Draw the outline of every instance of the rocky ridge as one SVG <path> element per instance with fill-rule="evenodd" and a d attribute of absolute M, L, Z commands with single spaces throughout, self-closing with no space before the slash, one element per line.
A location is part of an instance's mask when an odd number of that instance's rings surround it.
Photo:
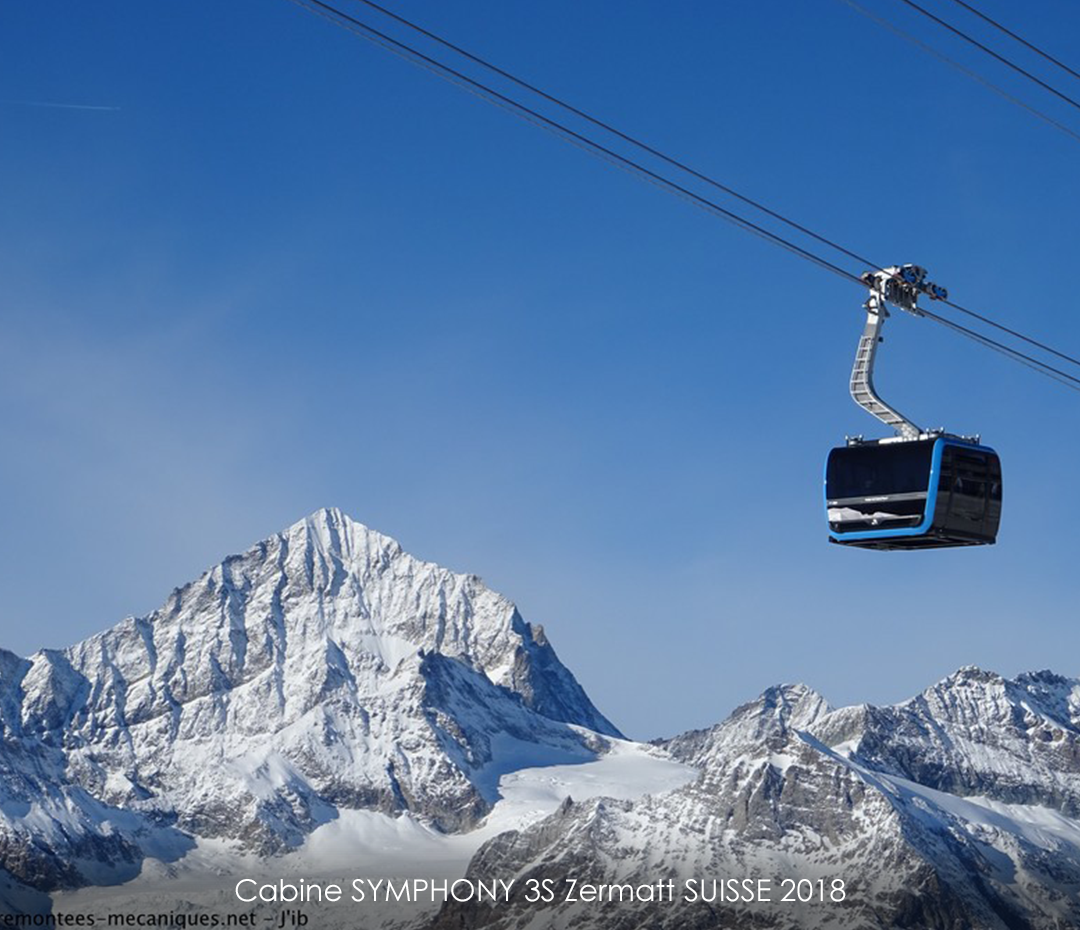
<path fill-rule="evenodd" d="M 628 801 L 567 802 L 557 813 L 525 830 L 501 835 L 480 848 L 469 867 L 472 875 L 496 874 L 561 884 L 568 876 L 597 885 L 644 886 L 666 877 L 676 882 L 760 878 L 772 881 L 772 901 L 625 901 L 604 905 L 556 900 L 542 910 L 545 928 L 711 927 L 976 928 L 983 930 L 1053 930 L 1080 925 L 1080 825 L 1075 818 L 1080 761 L 1080 683 L 1044 671 L 1013 679 L 967 667 L 911 700 L 892 707 L 833 708 L 805 686 L 774 687 L 715 727 L 684 734 L 662 744 L 674 757 L 700 770 L 697 781 L 663 795 Z M 522 900 L 500 911 L 467 905 L 447 905 L 433 927 L 527 927 L 537 919 L 536 907 Z M 805 880 L 814 900 L 781 902 L 784 877 Z"/>

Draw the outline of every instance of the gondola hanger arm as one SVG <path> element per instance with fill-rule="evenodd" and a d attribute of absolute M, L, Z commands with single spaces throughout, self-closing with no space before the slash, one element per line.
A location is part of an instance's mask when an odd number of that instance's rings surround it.
<path fill-rule="evenodd" d="M 856 404 L 894 430 L 899 440 L 914 440 L 929 434 L 881 398 L 873 384 L 874 366 L 884 324 L 889 315 L 887 305 L 891 304 L 916 316 L 923 316 L 918 306 L 918 296 L 925 293 L 932 299 L 946 299 L 947 293 L 945 289 L 926 280 L 927 271 L 919 266 L 907 264 L 865 273 L 861 279 L 870 288 L 865 306 L 867 317 L 858 345 L 850 382 L 850 393 Z"/>

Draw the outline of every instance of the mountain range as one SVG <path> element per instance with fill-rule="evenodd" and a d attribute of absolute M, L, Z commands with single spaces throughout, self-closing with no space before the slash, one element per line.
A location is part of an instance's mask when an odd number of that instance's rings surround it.
<path fill-rule="evenodd" d="M 805 685 L 774 686 L 715 726 L 647 745 L 627 740 L 593 704 L 537 626 L 477 578 L 414 559 L 391 539 L 326 509 L 216 566 L 146 617 L 131 618 L 68 649 L 21 657 L 0 650 L 0 914 L 236 910 L 231 890 L 237 875 L 418 874 L 513 879 L 519 892 L 505 904 L 450 901 L 363 915 L 339 905 L 319 926 L 538 927 L 762 927 L 1059 928 L 1080 926 L 1080 683 L 1045 671 L 1008 678 L 967 667 L 900 705 L 835 708 Z M 669 879 L 681 890 L 709 881 L 766 881 L 770 900 L 658 900 L 624 890 L 620 901 L 566 900 L 565 880 L 635 889 Z M 546 883 L 561 890 L 548 901 L 528 901 L 524 889 Z"/>

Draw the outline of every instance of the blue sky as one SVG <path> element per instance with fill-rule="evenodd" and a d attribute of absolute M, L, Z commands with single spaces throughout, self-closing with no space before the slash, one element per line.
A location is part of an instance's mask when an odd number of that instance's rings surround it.
<path fill-rule="evenodd" d="M 847 396 L 847 376 L 862 320 L 860 290 L 583 154 L 284 1 L 173 4 L 8 4 L 0 14 L 0 171 L 0 388 L 6 528 L 0 539 L 0 643 L 20 653 L 66 644 L 160 604 L 173 587 L 321 506 L 336 505 L 425 558 L 480 575 L 544 627 L 600 707 L 633 736 L 657 736 L 711 723 L 773 682 L 803 680 L 837 703 L 901 700 L 965 663 L 1010 673 L 1044 667 L 1077 676 L 1077 395 L 923 320 L 891 320 L 877 379 L 884 396 L 922 424 L 981 434 L 1003 455 L 1006 507 L 998 546 L 971 551 L 883 554 L 827 546 L 820 496 L 823 456 L 848 433 L 879 434 Z M 1077 354 L 1080 343 L 1072 272 L 1079 224 L 1078 144 L 834 0 L 551 4 L 411 1 L 393 8 L 877 261 L 923 263 L 956 300 Z M 1080 131 L 1080 113 L 1021 82 L 893 0 L 864 3 Z M 1080 14 L 1067 0 L 1045 0 L 1036 10 L 985 0 L 982 9 L 1066 59 Z M 1035 69 L 1042 65 L 945 0 L 932 8 Z M 1079 82 L 1040 70 L 1074 96 Z"/>

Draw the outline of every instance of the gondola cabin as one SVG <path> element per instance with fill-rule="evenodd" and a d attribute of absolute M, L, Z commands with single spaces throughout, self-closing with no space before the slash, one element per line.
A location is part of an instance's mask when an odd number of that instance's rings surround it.
<path fill-rule="evenodd" d="M 999 458 L 993 449 L 952 436 L 935 436 L 916 440 L 856 442 L 831 450 L 826 464 L 825 501 L 831 543 L 874 549 L 917 549 L 994 544 L 998 530 L 1002 504 L 1002 476 Z"/>

